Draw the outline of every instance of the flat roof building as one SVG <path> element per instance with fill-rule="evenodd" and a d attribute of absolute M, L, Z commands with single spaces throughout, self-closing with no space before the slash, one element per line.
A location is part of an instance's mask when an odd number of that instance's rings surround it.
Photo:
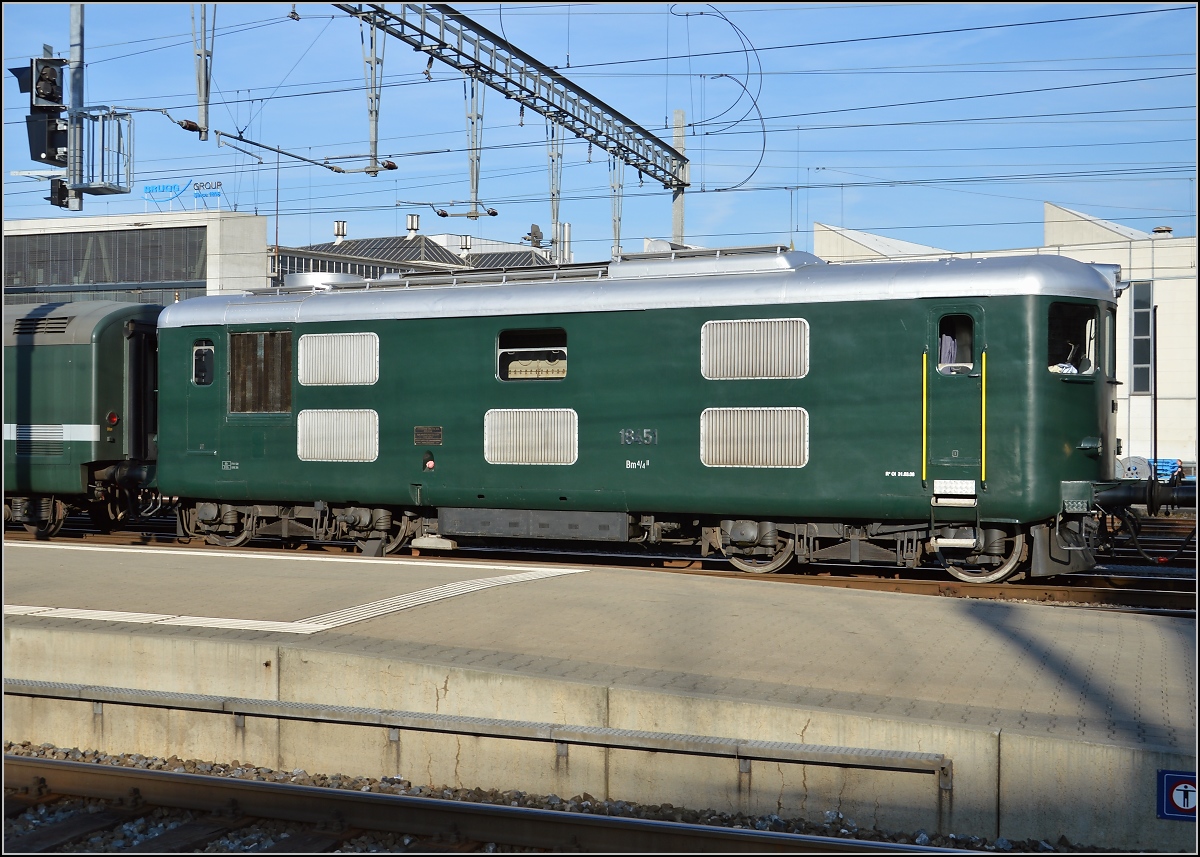
<path fill-rule="evenodd" d="M 134 215 L 8 220 L 4 221 L 4 303 L 37 303 L 46 301 L 121 300 L 163 304 L 216 291 L 266 288 L 269 282 L 265 216 L 218 210 L 180 211 Z"/>

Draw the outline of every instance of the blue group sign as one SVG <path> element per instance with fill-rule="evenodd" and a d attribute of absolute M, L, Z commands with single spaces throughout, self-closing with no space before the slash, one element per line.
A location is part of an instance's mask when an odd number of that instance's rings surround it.
<path fill-rule="evenodd" d="M 1157 794 L 1158 818 L 1195 822 L 1197 801 L 1196 772 L 1159 770 Z"/>

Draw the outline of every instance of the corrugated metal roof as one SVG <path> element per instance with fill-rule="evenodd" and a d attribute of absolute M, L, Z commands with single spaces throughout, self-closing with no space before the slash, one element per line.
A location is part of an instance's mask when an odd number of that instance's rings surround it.
<path fill-rule="evenodd" d="M 531 249 L 527 250 L 496 252 L 485 252 L 469 254 L 467 258 L 468 264 L 473 268 L 482 269 L 548 266 L 552 265 L 544 256 Z"/>
<path fill-rule="evenodd" d="M 312 245 L 297 249 L 336 255 L 343 255 L 389 262 L 430 262 L 458 267 L 464 267 L 464 261 L 446 249 L 431 241 L 424 234 L 411 237 L 390 237 L 384 238 L 350 239 L 337 243 L 332 242 Z"/>

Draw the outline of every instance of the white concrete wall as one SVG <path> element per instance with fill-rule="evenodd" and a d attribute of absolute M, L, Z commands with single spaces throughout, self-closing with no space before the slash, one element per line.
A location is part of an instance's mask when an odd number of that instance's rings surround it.
<path fill-rule="evenodd" d="M 88 702 L 5 695 L 4 739 L 115 752 L 246 762 L 281 769 L 306 768 L 310 773 L 403 776 L 420 785 L 523 790 L 566 797 L 586 791 L 605 799 L 819 818 L 826 809 L 838 809 L 861 826 L 1056 841 L 1061 834 L 1077 844 L 1124 849 L 1189 852 L 1196 828 L 1155 818 L 1155 770 L 1195 770 L 1195 754 L 1160 747 L 1089 743 L 1037 732 L 1021 733 L 949 723 L 882 718 L 863 713 L 741 701 L 713 696 L 622 688 L 313 649 L 171 636 L 9 626 L 4 629 L 5 678 L 336 705 L 717 737 L 944 754 L 954 765 L 953 791 L 941 790 L 934 775 L 754 761 L 749 773 L 740 772 L 737 759 L 693 757 L 633 750 L 572 747 L 565 759 L 548 743 L 409 731 L 390 742 L 387 727 L 282 721 L 248 715 L 240 728 L 232 716 L 105 703 L 99 715 Z"/>

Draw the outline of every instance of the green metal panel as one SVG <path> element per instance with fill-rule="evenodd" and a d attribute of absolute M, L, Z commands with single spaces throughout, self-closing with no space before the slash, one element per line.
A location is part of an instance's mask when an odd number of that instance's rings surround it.
<path fill-rule="evenodd" d="M 89 380 L 92 349 L 86 345 L 41 347 L 13 346 L 5 349 L 4 374 L 4 421 L 6 428 L 4 444 L 6 493 L 82 493 L 86 487 L 79 463 L 90 460 L 94 449 L 93 442 L 63 440 L 59 454 L 16 455 L 15 426 L 84 426 L 95 425 L 91 417 Z M 47 444 L 35 444 L 35 449 L 46 450 Z"/>

